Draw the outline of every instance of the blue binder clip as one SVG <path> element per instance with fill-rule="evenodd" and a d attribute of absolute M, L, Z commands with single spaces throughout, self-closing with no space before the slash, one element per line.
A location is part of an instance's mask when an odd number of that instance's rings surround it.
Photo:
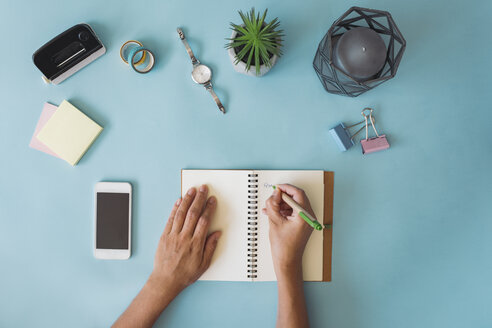
<path fill-rule="evenodd" d="M 348 129 L 361 124 L 365 123 L 365 120 L 354 124 L 347 127 L 342 123 L 340 123 L 334 127 L 329 130 L 329 131 L 336 143 L 339 148 L 342 152 L 346 151 L 354 145 L 353 138 L 364 129 L 365 125 L 363 125 L 354 135 L 350 136 Z M 372 115 L 372 122 L 375 123 L 375 119 Z"/>

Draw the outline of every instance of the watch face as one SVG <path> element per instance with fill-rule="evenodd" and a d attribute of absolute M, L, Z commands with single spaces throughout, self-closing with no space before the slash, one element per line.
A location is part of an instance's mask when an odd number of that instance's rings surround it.
<path fill-rule="evenodd" d="M 193 69 L 192 74 L 192 78 L 195 82 L 199 84 L 203 84 L 211 80 L 212 74 L 210 68 L 202 64 L 200 64 Z"/>

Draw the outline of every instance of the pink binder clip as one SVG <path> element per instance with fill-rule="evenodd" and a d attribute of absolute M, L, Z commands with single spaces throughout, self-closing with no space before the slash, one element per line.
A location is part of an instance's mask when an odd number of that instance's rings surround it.
<path fill-rule="evenodd" d="M 372 115 L 373 109 L 369 108 L 366 108 L 361 112 L 365 119 L 366 135 L 366 139 L 363 139 L 360 141 L 362 149 L 362 153 L 365 154 L 371 153 L 383 150 L 389 148 L 390 146 L 386 138 L 386 135 L 379 135 L 375 127 L 374 120 Z M 371 123 L 373 129 L 376 134 L 376 137 L 370 138 L 368 136 L 368 118 Z M 369 115 L 364 114 L 367 111 L 369 111 Z"/>

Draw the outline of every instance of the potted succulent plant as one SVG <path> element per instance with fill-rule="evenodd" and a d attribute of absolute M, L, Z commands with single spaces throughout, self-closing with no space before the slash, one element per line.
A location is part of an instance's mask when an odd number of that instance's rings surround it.
<path fill-rule="evenodd" d="M 238 12 L 242 20 L 242 25 L 231 23 L 232 37 L 226 40 L 230 41 L 225 45 L 230 57 L 236 71 L 252 76 L 261 76 L 267 73 L 273 67 L 277 60 L 282 54 L 281 50 L 283 39 L 283 31 L 278 29 L 280 24 L 277 17 L 268 23 L 266 21 L 267 10 L 260 16 L 253 7 L 249 12 L 245 14 L 241 11 Z"/>

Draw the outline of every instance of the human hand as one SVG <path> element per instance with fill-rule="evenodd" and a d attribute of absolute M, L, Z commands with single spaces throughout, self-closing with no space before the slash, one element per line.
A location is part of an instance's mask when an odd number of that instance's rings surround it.
<path fill-rule="evenodd" d="M 183 198 L 178 199 L 174 206 L 158 245 L 155 258 L 153 271 L 145 285 L 129 306 L 112 327 L 152 327 L 162 312 L 183 289 L 198 279 L 206 270 L 209 266 L 219 238 L 221 233 L 217 231 L 207 236 L 211 220 L 217 204 L 215 197 L 210 197 L 207 201 L 208 187 L 202 184 L 197 194 L 196 188 L 191 188 Z"/>
<path fill-rule="evenodd" d="M 282 200 L 281 193 L 282 191 L 291 197 L 315 218 L 316 218 L 310 204 L 309 200 L 304 191 L 294 186 L 287 184 L 280 184 L 276 189 L 272 195 L 266 202 L 266 208 L 263 209 L 263 213 L 268 215 L 270 224 L 269 235 L 274 266 L 275 271 L 278 279 L 285 275 L 290 276 L 294 274 L 302 274 L 302 256 L 308 240 L 313 230 L 297 213 L 294 213 L 292 208 Z"/>
<path fill-rule="evenodd" d="M 189 189 L 183 199 L 178 199 L 174 206 L 159 242 L 154 261 L 154 269 L 148 281 L 152 281 L 155 288 L 162 289 L 165 293 L 170 288 L 178 293 L 186 287 L 194 282 L 206 271 L 209 266 L 221 232 L 216 231 L 207 236 L 211 220 L 216 208 L 217 200 L 213 196 L 207 199 L 208 189 L 206 185 L 202 185 L 198 191 L 194 188 Z"/>

